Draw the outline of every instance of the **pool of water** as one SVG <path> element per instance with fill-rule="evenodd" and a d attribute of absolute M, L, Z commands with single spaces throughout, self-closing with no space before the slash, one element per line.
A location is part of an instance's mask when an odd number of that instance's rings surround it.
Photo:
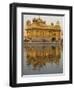
<path fill-rule="evenodd" d="M 23 52 L 22 67 L 22 75 L 30 75 L 45 74 L 52 74 L 63 73 L 63 52 L 62 54 L 63 50 L 62 52 L 63 48 L 62 50 L 62 45 L 58 44 L 47 43 L 43 44 L 45 43 L 28 43 L 30 44 L 27 43 L 25 44 L 24 45 Z"/>

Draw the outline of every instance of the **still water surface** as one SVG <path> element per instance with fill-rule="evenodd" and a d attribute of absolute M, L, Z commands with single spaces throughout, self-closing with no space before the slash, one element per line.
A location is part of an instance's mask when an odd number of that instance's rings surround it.
<path fill-rule="evenodd" d="M 30 44 L 26 43 L 25 43 L 23 52 L 24 52 L 22 64 L 22 75 L 33 75 L 37 74 L 35 75 L 40 74 L 52 74 L 63 73 L 63 57 L 62 50 L 62 46 L 57 44 L 58 45 L 47 43 L 28 43 Z"/>

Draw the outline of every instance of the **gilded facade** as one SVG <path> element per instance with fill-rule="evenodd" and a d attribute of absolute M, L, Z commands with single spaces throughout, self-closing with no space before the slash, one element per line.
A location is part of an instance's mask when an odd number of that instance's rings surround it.
<path fill-rule="evenodd" d="M 61 27 L 59 23 L 59 21 L 58 21 L 54 24 L 55 23 L 50 23 L 49 25 L 45 22 L 47 21 L 43 21 L 40 17 L 38 18 L 34 18 L 32 21 L 28 20 L 26 21 L 26 25 L 24 29 L 24 40 L 27 41 L 34 41 L 32 42 L 37 41 L 47 41 L 52 42 L 56 41 L 57 42 L 61 40 Z"/>

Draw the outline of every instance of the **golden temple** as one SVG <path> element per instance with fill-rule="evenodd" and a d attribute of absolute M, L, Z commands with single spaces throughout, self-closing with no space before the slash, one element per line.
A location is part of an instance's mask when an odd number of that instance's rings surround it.
<path fill-rule="evenodd" d="M 47 21 L 45 21 L 39 17 L 40 18 L 33 18 L 32 22 L 31 20 L 27 20 L 26 23 L 26 25 L 24 27 L 24 40 L 27 41 L 31 41 L 35 42 L 38 41 L 42 41 L 55 42 L 59 42 L 61 39 L 61 32 L 62 32 L 60 23 L 59 22 L 58 20 L 55 24 L 51 22 L 49 25 L 45 22 Z"/>

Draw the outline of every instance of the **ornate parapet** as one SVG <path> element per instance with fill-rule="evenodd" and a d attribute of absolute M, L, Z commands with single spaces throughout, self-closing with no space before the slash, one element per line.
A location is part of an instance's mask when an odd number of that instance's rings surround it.
<path fill-rule="evenodd" d="M 26 24 L 25 28 L 26 26 L 25 30 L 32 29 L 38 29 L 43 30 L 44 29 L 49 30 L 47 29 L 51 30 L 49 29 L 56 30 L 61 30 L 61 27 L 58 20 L 55 25 L 53 22 L 52 24 L 52 21 L 49 25 L 45 22 L 47 21 L 44 21 L 40 18 L 34 18 L 32 21 L 28 20 L 27 19 Z"/>

